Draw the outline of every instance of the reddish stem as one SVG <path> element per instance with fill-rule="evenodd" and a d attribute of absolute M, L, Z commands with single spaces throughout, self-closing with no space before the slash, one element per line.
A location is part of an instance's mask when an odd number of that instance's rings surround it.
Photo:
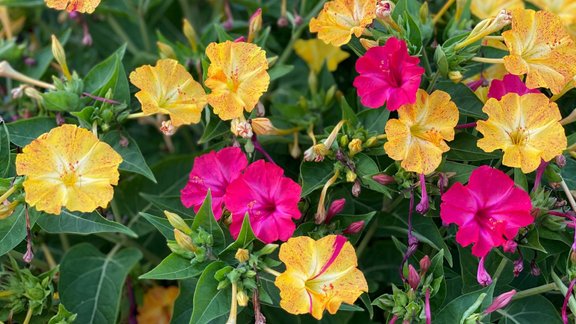
<path fill-rule="evenodd" d="M 576 279 L 573 279 L 570 283 L 570 284 L 567 291 L 562 308 L 562 317 L 564 324 L 568 324 L 568 320 L 567 307 L 569 300 L 572 296 L 572 291 L 573 293 L 574 286 L 576 283 Z"/>
<path fill-rule="evenodd" d="M 455 129 L 462 129 L 473 128 L 477 126 L 477 123 L 475 122 L 471 122 L 473 123 L 469 123 L 457 125 L 456 124 Z"/>

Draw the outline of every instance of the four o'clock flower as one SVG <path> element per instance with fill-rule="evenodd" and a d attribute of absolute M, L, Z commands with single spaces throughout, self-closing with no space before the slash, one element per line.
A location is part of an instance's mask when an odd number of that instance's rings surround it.
<path fill-rule="evenodd" d="M 488 98 L 494 98 L 499 101 L 503 96 L 509 93 L 515 93 L 521 96 L 528 93 L 540 93 L 539 89 L 531 89 L 526 86 L 520 77 L 512 74 L 506 74 L 502 80 L 495 79 L 491 81 L 490 87 L 488 91 Z"/>
<path fill-rule="evenodd" d="M 419 87 L 424 69 L 419 65 L 419 58 L 409 55 L 406 42 L 391 36 L 384 45 L 371 48 L 361 57 L 356 61 L 356 69 L 359 74 L 355 79 L 353 83 L 358 92 L 358 95 L 361 99 L 362 104 L 370 108 L 378 108 L 386 104 L 387 108 L 392 111 L 396 110 L 401 106 L 407 104 L 413 104 L 416 100 L 416 94 Z"/>

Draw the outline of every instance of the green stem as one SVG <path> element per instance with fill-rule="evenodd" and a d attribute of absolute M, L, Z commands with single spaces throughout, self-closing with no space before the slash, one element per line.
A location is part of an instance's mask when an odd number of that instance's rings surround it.
<path fill-rule="evenodd" d="M 30 305 L 27 311 L 26 316 L 23 322 L 23 324 L 29 324 L 33 314 L 33 310 L 31 306 Z"/>
<path fill-rule="evenodd" d="M 435 72 L 428 86 L 426 91 L 429 93 L 432 91 L 438 80 L 440 76 L 439 72 Z"/>
<path fill-rule="evenodd" d="M 360 257 L 366 248 L 369 242 L 376 232 L 378 228 L 378 218 L 377 218 L 371 223 L 370 227 L 359 245 L 356 251 L 357 252 L 357 256 Z"/>
<path fill-rule="evenodd" d="M 429 78 L 432 74 L 432 71 L 428 55 L 425 48 L 423 48 L 422 52 L 422 56 L 425 70 L 426 72 L 426 74 Z"/>
<path fill-rule="evenodd" d="M 108 15 L 108 22 L 112 29 L 122 40 L 124 42 L 127 44 L 127 50 L 133 54 L 134 55 L 138 55 L 141 51 L 139 50 L 131 39 L 117 21 L 110 15 Z"/>
<path fill-rule="evenodd" d="M 133 240 L 126 238 L 119 241 L 119 237 L 115 235 L 107 233 L 98 233 L 97 236 L 112 243 L 116 243 L 121 246 L 132 247 L 139 249 L 147 260 L 154 264 L 158 264 L 163 260 L 155 254 L 150 251 Z"/>
<path fill-rule="evenodd" d="M 147 26 L 146 21 L 144 17 L 144 13 L 140 7 L 138 10 L 138 23 L 140 32 L 143 39 L 145 49 L 148 53 L 151 49 L 151 45 L 149 36 L 147 30 Z"/>
<path fill-rule="evenodd" d="M 556 286 L 561 292 L 565 296 L 568 290 L 568 289 L 564 284 L 562 280 L 556 274 L 552 269 L 551 274 L 551 276 Z M 574 296 L 570 296 L 569 302 L 568 304 L 572 314 L 576 314 L 576 300 Z"/>
<path fill-rule="evenodd" d="M 532 288 L 518 292 L 512 299 L 513 301 L 516 300 L 548 292 L 552 291 L 557 290 L 557 284 L 553 282 L 551 283 L 540 286 Z"/>
<path fill-rule="evenodd" d="M 494 275 L 494 281 L 495 281 L 499 278 L 506 266 L 509 260 L 506 257 L 502 257 L 502 259 Z"/>

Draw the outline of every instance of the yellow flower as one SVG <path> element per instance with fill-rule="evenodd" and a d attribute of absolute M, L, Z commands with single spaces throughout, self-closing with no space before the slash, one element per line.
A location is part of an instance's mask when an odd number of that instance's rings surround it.
<path fill-rule="evenodd" d="M 427 175 L 433 172 L 441 163 L 443 153 L 449 151 L 449 146 L 445 143 L 454 139 L 454 128 L 457 124 L 459 117 L 458 107 L 451 100 L 450 95 L 445 92 L 438 90 L 429 95 L 424 90 L 418 89 L 416 103 L 401 106 L 398 111 L 399 118 L 389 120 L 385 128 L 388 140 L 385 144 L 384 148 L 389 157 L 397 161 L 402 161 L 401 165 L 405 170 Z"/>
<path fill-rule="evenodd" d="M 542 160 L 549 161 L 561 153 L 567 147 L 567 140 L 563 128 L 560 123 L 561 115 L 556 103 L 552 102 L 543 94 L 527 94 L 520 96 L 515 93 L 508 93 L 499 101 L 493 98 L 489 99 L 482 110 L 490 117 L 485 121 L 478 121 L 477 130 L 485 136 L 477 142 L 478 147 L 487 152 L 491 152 L 495 150 L 500 149 L 504 151 L 503 164 L 507 166 L 521 168 L 525 174 L 536 170 Z"/>
<path fill-rule="evenodd" d="M 251 112 L 263 93 L 267 91 L 270 80 L 269 74 L 267 73 L 268 65 L 265 51 L 253 43 L 227 41 L 223 43 L 210 43 L 206 50 L 206 54 L 211 63 L 209 67 L 205 84 L 212 91 L 208 96 L 208 102 L 213 108 L 215 113 L 223 120 L 229 120 L 243 116 L 243 111 Z"/>
<path fill-rule="evenodd" d="M 541 9 L 549 11 L 559 16 L 562 21 L 572 35 L 572 36 L 576 36 L 576 0 L 527 0 L 532 3 Z"/>
<path fill-rule="evenodd" d="M 170 115 L 171 120 L 174 127 L 178 127 L 182 125 L 199 123 L 201 117 L 201 113 L 206 103 L 206 95 L 201 85 L 195 81 L 186 68 L 173 59 L 162 59 L 157 62 L 156 66 L 145 65 L 138 68 L 130 74 L 130 82 L 141 90 L 135 95 L 141 104 L 144 115 L 152 115 L 157 113 Z"/>
<path fill-rule="evenodd" d="M 139 324 L 169 324 L 172 316 L 175 301 L 179 294 L 179 289 L 173 286 L 167 287 L 155 286 L 147 291 L 144 297 L 144 301 L 142 307 L 139 307 L 139 313 L 137 317 Z"/>
<path fill-rule="evenodd" d="M 350 55 L 349 53 L 342 50 L 338 47 L 327 44 L 318 39 L 303 40 L 299 38 L 294 45 L 294 49 L 297 55 L 305 61 L 313 72 L 318 73 L 321 71 L 323 65 L 326 64 L 328 70 L 332 72 L 336 70 L 339 63 L 347 59 Z"/>
<path fill-rule="evenodd" d="M 54 9 L 61 10 L 66 10 L 69 12 L 74 12 L 74 11 L 82 13 L 93 13 L 97 7 L 100 3 L 100 0 L 45 0 L 47 6 Z"/>
<path fill-rule="evenodd" d="M 527 87 L 532 88 L 547 87 L 555 94 L 560 92 L 576 73 L 576 48 L 572 39 L 565 29 L 559 17 L 549 12 L 517 9 L 512 12 L 512 28 L 502 34 L 510 54 L 504 57 L 505 68 L 511 73 L 517 75 L 527 74 L 526 83 Z"/>
<path fill-rule="evenodd" d="M 326 3 L 323 9 L 317 18 L 313 18 L 310 22 L 309 28 L 312 33 L 318 33 L 318 38 L 327 43 L 337 46 L 341 46 L 349 42 L 353 33 L 357 37 L 361 36 L 366 26 L 370 25 L 376 16 L 376 0 L 334 0 Z"/>
<path fill-rule="evenodd" d="M 480 19 L 484 19 L 493 17 L 497 16 L 500 11 L 504 9 L 509 10 L 519 8 L 524 8 L 524 4 L 522 0 L 472 0 L 470 7 L 471 13 Z"/>
<path fill-rule="evenodd" d="M 16 168 L 17 174 L 27 176 L 24 185 L 26 202 L 38 210 L 53 214 L 60 214 L 62 205 L 70 211 L 91 212 L 98 207 L 106 207 L 113 197 L 113 185 L 117 185 L 119 177 L 118 167 L 122 160 L 121 156 L 117 153 L 107 144 L 100 141 L 92 132 L 74 125 L 64 125 L 53 129 L 49 132 L 42 135 L 23 148 L 23 153 L 16 155 Z"/>
<path fill-rule="evenodd" d="M 363 274 L 357 267 L 357 259 L 354 248 L 343 236 L 329 235 L 316 241 L 311 238 L 302 236 L 291 238 L 280 247 L 279 258 L 286 266 L 286 271 L 276 278 L 275 284 L 280 290 L 280 305 L 283 309 L 292 314 L 304 314 L 309 313 L 318 320 L 322 318 L 323 313 L 326 308 L 331 314 L 335 314 L 343 303 L 353 304 L 362 293 L 368 291 L 368 286 Z"/>

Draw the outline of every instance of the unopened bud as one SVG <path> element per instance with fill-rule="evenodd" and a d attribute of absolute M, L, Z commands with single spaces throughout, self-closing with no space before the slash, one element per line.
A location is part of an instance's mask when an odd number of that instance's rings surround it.
<path fill-rule="evenodd" d="M 249 297 L 244 290 L 240 290 L 237 294 L 237 301 L 239 306 L 243 307 L 247 306 L 249 301 Z"/>
<path fill-rule="evenodd" d="M 299 145 L 298 140 L 298 132 L 294 133 L 294 141 L 289 146 L 290 155 L 295 159 L 297 159 L 301 156 L 302 152 Z"/>
<path fill-rule="evenodd" d="M 333 201 L 330 206 L 326 214 L 326 216 L 325 223 L 329 223 L 332 218 L 336 215 L 340 213 L 344 209 L 346 202 L 346 198 L 341 198 L 343 199 L 338 199 Z"/>
<path fill-rule="evenodd" d="M 351 223 L 343 232 L 343 234 L 350 235 L 352 235 L 360 233 L 363 229 L 365 225 L 365 221 L 361 220 L 363 221 L 359 221 Z"/>
<path fill-rule="evenodd" d="M 356 180 L 354 183 L 354 184 L 351 191 L 353 196 L 358 198 L 361 192 L 361 185 L 360 181 Z"/>
<path fill-rule="evenodd" d="M 541 272 L 541 271 L 537 264 L 535 260 L 532 260 L 530 264 L 531 268 L 531 274 L 534 276 L 540 276 Z"/>
<path fill-rule="evenodd" d="M 90 33 L 89 32 L 85 32 L 83 37 L 82 40 L 82 44 L 85 46 L 92 46 L 93 42 L 93 39 Z"/>
<path fill-rule="evenodd" d="M 183 32 L 188 42 L 191 47 L 193 52 L 196 53 L 197 51 L 198 46 L 197 39 L 197 35 L 195 30 L 190 22 L 186 19 L 184 19 L 183 22 Z"/>
<path fill-rule="evenodd" d="M 429 14 L 429 10 L 428 3 L 426 2 L 424 2 L 421 6 L 419 10 L 419 17 L 421 22 L 424 23 L 428 20 Z"/>
<path fill-rule="evenodd" d="M 518 259 L 513 262 L 514 267 L 513 269 L 513 273 L 515 277 L 518 277 L 519 275 L 523 270 L 524 269 L 523 260 L 522 258 Z"/>
<path fill-rule="evenodd" d="M 463 78 L 463 76 L 460 71 L 450 71 L 448 74 L 449 79 L 453 82 L 455 83 L 459 83 Z"/>
<path fill-rule="evenodd" d="M 420 277 L 418 273 L 414 267 L 410 264 L 408 267 L 408 272 L 409 270 L 408 277 L 408 282 L 410 286 L 413 290 L 417 290 L 418 287 L 420 283 Z"/>
<path fill-rule="evenodd" d="M 235 255 L 236 260 L 237 260 L 242 263 L 248 261 L 250 256 L 250 251 L 246 249 L 238 249 Z"/>
<path fill-rule="evenodd" d="M 167 136 L 171 136 L 175 134 L 177 130 L 177 128 L 172 124 L 171 120 L 167 120 L 169 121 L 162 121 L 161 126 L 159 129 L 163 134 Z"/>
<path fill-rule="evenodd" d="M 157 44 L 160 53 L 160 57 L 166 59 L 164 58 L 175 59 L 177 58 L 176 54 L 171 46 L 165 43 L 158 41 Z"/>
<path fill-rule="evenodd" d="M 253 118 L 251 121 L 252 130 L 255 134 L 260 135 L 276 135 L 278 134 L 278 130 L 277 128 L 273 126 L 272 122 L 267 118 L 261 117 L 257 118 Z"/>
<path fill-rule="evenodd" d="M 253 130 L 251 124 L 245 120 L 235 119 L 233 119 L 231 123 L 231 129 L 232 133 L 243 138 L 250 139 L 253 135 Z"/>
<path fill-rule="evenodd" d="M 513 240 L 509 240 L 503 243 L 503 251 L 507 253 L 515 253 L 517 248 L 517 243 Z"/>
<path fill-rule="evenodd" d="M 368 147 L 371 147 L 376 146 L 378 142 L 378 138 L 374 136 L 369 138 L 368 138 L 365 144 L 367 148 Z"/>
<path fill-rule="evenodd" d="M 168 211 L 164 211 L 164 213 L 170 224 L 176 229 L 177 229 L 185 234 L 189 235 L 192 234 L 192 230 L 180 216 L 174 213 Z"/>
<path fill-rule="evenodd" d="M 262 256 L 264 255 L 268 255 L 274 252 L 279 246 L 278 244 L 266 244 L 259 252 L 258 250 L 258 255 Z"/>
<path fill-rule="evenodd" d="M 477 271 L 477 281 L 480 285 L 485 286 L 492 284 L 492 279 L 490 275 L 486 270 L 484 266 L 484 257 L 480 258 L 480 259 Z"/>
<path fill-rule="evenodd" d="M 348 135 L 342 135 L 339 140 L 339 143 L 341 147 L 347 147 L 350 142 Z"/>
<path fill-rule="evenodd" d="M 20 203 L 16 200 L 10 202 L 6 200 L 2 203 L 0 203 L 0 220 L 4 219 L 10 216 L 18 205 Z"/>
<path fill-rule="evenodd" d="M 255 39 L 262 28 L 262 9 L 258 8 L 254 14 L 250 17 L 249 22 L 249 31 L 248 38 L 247 42 L 252 43 Z"/>
<path fill-rule="evenodd" d="M 555 163 L 559 166 L 557 167 L 564 168 L 566 165 L 567 161 L 565 156 L 561 154 L 561 155 L 556 156 L 555 161 Z"/>
<path fill-rule="evenodd" d="M 284 16 L 280 17 L 277 21 L 277 23 L 278 27 L 284 28 L 282 27 L 287 27 L 289 23 L 288 19 L 285 17 Z"/>
<path fill-rule="evenodd" d="M 386 1 L 382 0 L 377 3 L 376 8 L 376 17 L 379 19 L 384 19 L 388 18 L 391 14 L 395 7 L 395 4 L 391 1 Z"/>
<path fill-rule="evenodd" d="M 191 252 L 195 252 L 199 249 L 195 246 L 190 236 L 175 228 L 174 231 L 175 240 L 180 247 Z"/>
<path fill-rule="evenodd" d="M 64 75 L 68 80 L 72 80 L 72 77 L 67 64 L 65 52 L 62 46 L 62 45 L 56 37 L 56 36 L 52 35 L 52 51 L 54 58 L 57 62 L 61 68 Z"/>
<path fill-rule="evenodd" d="M 360 38 L 360 40 L 359 40 L 362 46 L 367 50 L 372 49 L 370 48 L 376 47 L 378 46 L 378 42 L 374 40 L 364 38 Z"/>
<path fill-rule="evenodd" d="M 373 176 L 372 179 L 378 183 L 385 186 L 388 185 L 396 183 L 396 181 L 394 177 L 387 174 L 379 174 Z"/>
<path fill-rule="evenodd" d="M 351 141 L 350 142 L 348 145 L 349 152 L 351 157 L 361 152 L 362 150 L 362 140 L 356 138 Z"/>
<path fill-rule="evenodd" d="M 516 290 L 512 290 L 507 292 L 500 295 L 494 299 L 492 303 L 484 312 L 485 314 L 489 314 L 497 310 L 501 309 L 505 307 L 509 304 L 516 293 Z"/>
<path fill-rule="evenodd" d="M 353 171 L 349 169 L 347 169 L 346 174 L 346 181 L 349 182 L 355 182 L 357 178 L 357 174 Z"/>
<path fill-rule="evenodd" d="M 419 262 L 420 270 L 423 276 L 426 272 L 427 272 L 431 265 L 431 261 L 428 255 L 425 255 Z"/>

